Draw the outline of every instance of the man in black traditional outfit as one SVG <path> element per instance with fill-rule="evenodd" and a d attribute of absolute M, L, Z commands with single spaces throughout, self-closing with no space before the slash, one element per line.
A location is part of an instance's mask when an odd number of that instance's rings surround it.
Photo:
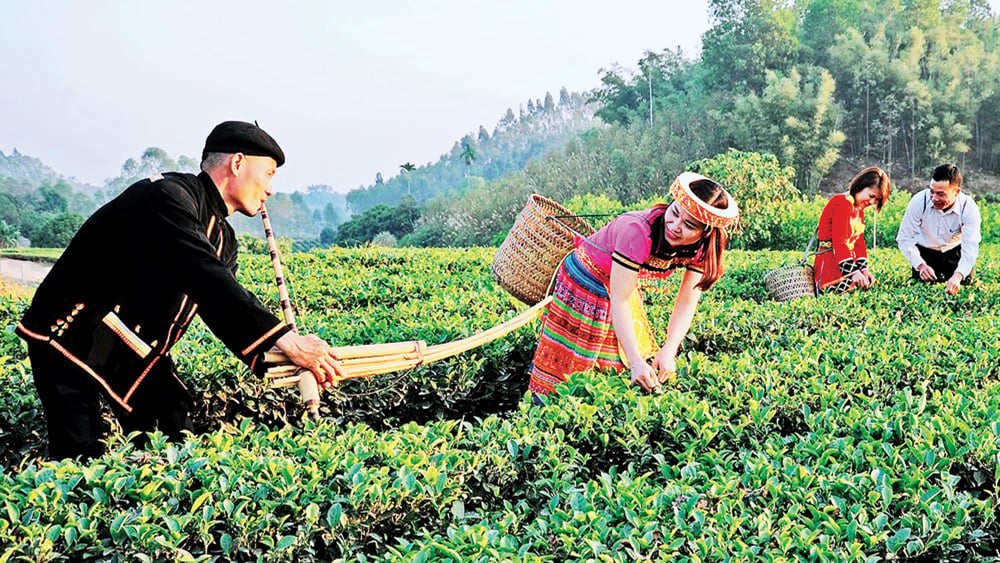
<path fill-rule="evenodd" d="M 169 350 L 180 339 L 196 311 L 223 343 L 255 372 L 262 373 L 262 353 L 276 345 L 294 363 L 315 373 L 320 386 L 330 385 L 340 369 L 328 344 L 318 337 L 298 335 L 265 308 L 236 280 L 237 246 L 234 231 L 225 218 L 237 211 L 254 217 L 272 192 L 271 179 L 286 158 L 274 139 L 255 124 L 227 120 L 214 128 L 205 141 L 200 174 L 166 173 L 137 182 L 88 218 L 37 290 L 16 331 L 28 344 L 34 381 L 45 412 L 49 436 L 49 455 L 56 459 L 80 456 L 91 458 L 103 453 L 99 398 L 104 395 L 125 432 L 159 429 L 173 439 L 180 439 L 182 430 L 191 430 L 192 397 L 174 369 Z"/>

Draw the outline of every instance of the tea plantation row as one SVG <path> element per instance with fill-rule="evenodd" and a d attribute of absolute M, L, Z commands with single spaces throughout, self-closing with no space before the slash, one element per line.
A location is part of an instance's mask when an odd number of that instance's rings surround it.
<path fill-rule="evenodd" d="M 576 376 L 541 407 L 524 398 L 527 365 L 536 341 L 531 327 L 479 350 L 406 374 L 348 383 L 327 396 L 325 421 L 303 423 L 296 415 L 292 390 L 268 390 L 248 376 L 202 326 L 194 327 L 178 351 L 181 367 L 205 394 L 197 419 L 204 434 L 173 445 L 158 438 L 142 453 L 115 437 L 108 455 L 89 464 L 40 462 L 41 422 L 22 347 L 8 330 L 0 343 L 0 438 L 4 466 L 0 479 L 0 554 L 0 560 L 94 560 L 629 561 L 639 560 L 710 561 L 986 561 L 995 555 L 1000 536 L 995 510 L 1000 449 L 1000 325 L 996 320 L 999 247 L 986 246 L 979 270 L 980 282 L 954 297 L 906 280 L 905 264 L 893 249 L 874 253 L 877 287 L 866 293 L 777 304 L 768 300 L 759 278 L 765 270 L 792 259 L 792 253 L 732 252 L 729 273 L 703 300 L 685 346 L 678 379 L 661 394 L 646 395 L 628 385 L 624 374 L 598 372 Z M 492 282 L 487 271 L 492 250 L 358 250 L 294 255 L 286 264 L 302 325 L 341 345 L 422 338 L 434 345 L 498 324 L 522 308 Z M 675 290 L 670 283 L 650 288 L 650 314 L 662 340 Z M 248 257 L 240 274 L 276 307 L 266 261 Z M 24 301 L 0 300 L 3 326 L 15 322 Z"/>

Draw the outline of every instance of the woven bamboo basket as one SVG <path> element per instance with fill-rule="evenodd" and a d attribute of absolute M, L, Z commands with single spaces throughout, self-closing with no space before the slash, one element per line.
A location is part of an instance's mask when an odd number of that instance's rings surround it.
<path fill-rule="evenodd" d="M 813 266 L 801 262 L 777 268 L 766 273 L 763 278 L 765 286 L 772 298 L 778 301 L 787 301 L 802 297 L 815 297 L 814 272 Z"/>
<path fill-rule="evenodd" d="M 574 230 L 586 237 L 594 232 L 594 228 L 584 219 L 572 216 L 571 212 L 552 200 L 537 194 L 532 194 L 496 253 L 491 266 L 491 273 L 501 286 L 522 302 L 533 305 L 544 299 L 548 292 L 553 275 L 563 258 L 573 250 Z"/>

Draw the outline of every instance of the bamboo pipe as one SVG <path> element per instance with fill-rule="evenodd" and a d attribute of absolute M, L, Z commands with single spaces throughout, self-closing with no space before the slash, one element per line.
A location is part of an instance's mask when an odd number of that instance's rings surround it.
<path fill-rule="evenodd" d="M 298 332 L 281 264 L 277 246 L 265 204 L 262 203 L 260 211 L 268 247 L 276 279 L 280 302 L 285 322 L 293 332 Z M 301 377 L 302 373 L 298 373 L 299 378 L 296 382 L 306 408 L 312 418 L 319 418 L 319 410 L 320 400 L 318 383 L 310 371 L 308 377 Z"/>
<path fill-rule="evenodd" d="M 425 355 L 425 362 L 437 361 L 467 351 L 505 336 L 541 315 L 545 307 L 553 300 L 550 295 L 527 310 L 511 319 L 499 325 L 470 337 L 450 343 L 429 347 Z"/>
<path fill-rule="evenodd" d="M 540 316 L 545 308 L 553 299 L 550 295 L 529 309 L 501 324 L 464 339 L 428 347 L 415 357 L 408 353 L 368 357 L 367 361 L 345 365 L 339 380 L 362 378 L 409 369 L 456 355 L 501 338 Z M 277 388 L 297 383 L 294 366 L 280 365 L 269 369 L 266 375 L 271 381 L 271 386 Z M 385 350 L 412 348 L 413 344 L 423 344 L 423 341 L 343 347 L 347 355 L 369 353 L 359 350 L 383 346 Z"/>
<path fill-rule="evenodd" d="M 340 359 L 345 360 L 360 358 L 368 358 L 389 356 L 407 353 L 415 353 L 418 349 L 427 347 L 424 340 L 392 343 L 336 347 L 331 349 L 334 356 Z M 276 364 L 288 363 L 288 359 L 283 352 L 272 350 L 264 354 L 264 362 Z"/>

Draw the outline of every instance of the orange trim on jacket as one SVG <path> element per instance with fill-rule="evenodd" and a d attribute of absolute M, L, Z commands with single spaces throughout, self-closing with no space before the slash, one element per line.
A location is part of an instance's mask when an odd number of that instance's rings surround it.
<path fill-rule="evenodd" d="M 114 392 L 106 380 L 98 374 L 89 366 L 67 350 L 56 341 L 50 339 L 49 344 L 70 361 L 75 364 L 92 377 L 101 385 L 110 397 L 118 403 L 128 412 L 132 412 L 132 407 Z"/>
<path fill-rule="evenodd" d="M 265 341 L 272 336 L 277 332 L 285 327 L 285 323 L 281 322 L 270 330 L 241 352 L 241 356 L 246 356 L 253 350 L 259 346 Z"/>

